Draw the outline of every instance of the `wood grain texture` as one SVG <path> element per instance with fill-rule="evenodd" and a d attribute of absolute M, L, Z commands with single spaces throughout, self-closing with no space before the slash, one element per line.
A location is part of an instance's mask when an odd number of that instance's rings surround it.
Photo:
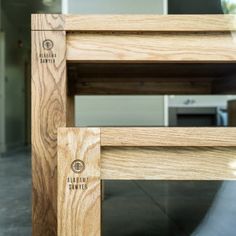
<path fill-rule="evenodd" d="M 67 102 L 66 105 L 67 106 L 66 113 L 67 111 L 66 116 L 66 123 L 68 127 L 74 127 L 75 125 L 75 99 L 74 95 L 69 94 L 68 91 L 67 92 L 66 101 Z M 69 90 L 68 86 L 68 82 L 67 84 L 67 90 L 68 90 Z"/>
<path fill-rule="evenodd" d="M 58 135 L 58 211 L 58 236 L 100 236 L 101 214 L 101 201 L 100 166 L 100 129 L 94 128 L 69 128 L 65 129 L 61 128 Z M 84 162 L 85 168 L 81 173 L 74 173 L 71 166 L 73 161 L 80 160 Z M 71 185 L 78 186 L 78 189 L 73 189 Z"/>
<path fill-rule="evenodd" d="M 204 33 L 188 33 L 184 32 L 176 33 L 164 33 L 158 32 L 156 33 L 135 33 L 131 34 L 119 33 L 111 34 L 113 33 L 76 33 L 67 35 L 67 60 L 70 61 L 139 61 L 182 62 L 230 62 L 236 62 L 236 44 L 234 39 L 230 33 L 224 32 L 212 33 L 208 32 Z"/>
<path fill-rule="evenodd" d="M 228 101 L 228 125 L 230 126 L 234 126 L 235 128 L 236 124 L 236 100 L 232 100 Z"/>
<path fill-rule="evenodd" d="M 55 30 L 57 31 L 64 30 L 64 25 L 65 23 L 64 16 L 60 14 L 32 14 L 31 17 L 31 30 L 40 30 L 47 31 L 47 30 L 51 31 Z"/>
<path fill-rule="evenodd" d="M 236 128 L 199 128 L 201 127 L 193 128 L 183 128 L 185 127 L 171 128 L 167 127 L 161 128 L 152 127 L 140 128 L 133 128 L 101 128 L 101 145 L 104 146 L 197 146 L 201 147 L 220 146 L 236 146 Z"/>
<path fill-rule="evenodd" d="M 68 119 L 67 114 L 73 117 L 73 111 L 68 105 L 66 80 L 66 67 L 65 52 L 66 48 L 65 41 L 65 31 L 32 31 L 32 119 L 32 205 L 32 235 L 37 236 L 57 236 L 57 145 L 57 127 L 66 127 Z M 43 47 L 43 42 L 47 39 L 53 40 L 53 47 L 48 50 Z M 36 18 L 34 24 L 39 25 L 44 23 L 39 18 Z M 53 17 L 50 20 L 51 24 L 54 24 Z"/>
<path fill-rule="evenodd" d="M 65 15 L 65 29 L 68 31 L 135 31 L 199 31 L 232 31 L 236 30 L 236 15 Z"/>
<path fill-rule="evenodd" d="M 120 62 L 110 63 L 101 62 L 97 63 L 92 62 L 70 63 L 68 65 L 68 71 L 70 91 L 73 94 L 141 94 L 209 94 L 236 94 L 236 84 L 235 79 L 236 63 L 160 63 L 156 62 L 148 63 L 124 63 Z"/>
<path fill-rule="evenodd" d="M 101 179 L 112 180 L 118 179 L 123 180 L 133 179 L 134 180 L 143 180 L 141 179 L 150 180 L 236 180 L 236 148 L 234 147 L 227 148 L 223 147 L 165 147 L 103 147 L 101 154 Z"/>

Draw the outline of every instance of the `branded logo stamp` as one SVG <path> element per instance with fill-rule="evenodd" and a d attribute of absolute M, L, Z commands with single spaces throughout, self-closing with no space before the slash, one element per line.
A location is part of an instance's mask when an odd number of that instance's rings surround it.
<path fill-rule="evenodd" d="M 74 160 L 71 164 L 71 168 L 73 172 L 78 174 L 83 172 L 85 168 L 85 165 L 83 161 L 78 159 L 76 160 Z"/>
<path fill-rule="evenodd" d="M 47 50 L 51 50 L 52 49 L 54 45 L 53 41 L 49 39 L 45 39 L 43 42 L 43 44 L 42 44 L 44 49 Z"/>
<path fill-rule="evenodd" d="M 53 41 L 50 39 L 45 39 L 42 43 L 42 48 L 45 50 L 42 50 L 39 54 L 39 60 L 41 64 L 55 64 L 57 55 L 56 53 L 51 51 L 53 49 L 54 45 Z"/>

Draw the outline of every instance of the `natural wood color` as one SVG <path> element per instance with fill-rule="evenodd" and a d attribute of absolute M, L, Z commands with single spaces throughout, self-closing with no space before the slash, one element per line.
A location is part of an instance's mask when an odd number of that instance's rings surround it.
<path fill-rule="evenodd" d="M 56 31 L 65 30 L 64 24 L 65 24 L 64 16 L 60 14 L 32 14 L 31 17 L 31 30 L 35 30 L 39 31 L 40 30 L 47 31 L 47 30 L 51 31 L 56 30 Z"/>
<path fill-rule="evenodd" d="M 236 63 L 159 63 L 155 62 L 151 63 L 124 63 L 120 62 L 110 63 L 99 62 L 99 63 L 92 62 L 88 63 L 84 62 L 80 63 L 69 63 L 68 65 L 69 85 L 71 94 L 94 94 L 166 94 L 185 94 L 236 94 L 236 84 L 235 79 L 236 67 Z"/>
<path fill-rule="evenodd" d="M 138 33 L 130 34 L 118 33 L 114 34 L 110 33 L 76 33 L 67 35 L 67 61 L 140 61 L 179 62 L 231 62 L 236 62 L 236 44 L 231 34 L 227 32 L 209 33 L 188 33 L 184 32 L 176 33 L 159 33 Z"/>
<path fill-rule="evenodd" d="M 236 30 L 236 15 L 65 15 L 65 30 L 70 31 L 137 31 L 141 32 L 146 31 L 232 31 Z"/>
<path fill-rule="evenodd" d="M 58 176 L 58 236 L 100 236 L 101 214 L 101 197 L 100 174 L 100 129 L 96 128 L 60 128 L 58 135 L 58 172 L 60 173 Z M 69 187 L 68 178 L 84 178 L 89 180 L 84 184 L 87 184 L 87 189 L 70 190 Z M 85 165 L 84 171 L 80 173 L 73 173 L 71 166 L 72 162 L 77 159 L 82 160 Z"/>
<path fill-rule="evenodd" d="M 154 70 L 147 73 L 147 68 L 145 64 L 157 63 L 161 66 L 166 62 L 175 64 L 182 63 L 197 64 L 212 63 L 231 63 L 236 62 L 236 46 L 234 38 L 236 27 L 235 22 L 236 16 L 230 15 L 153 16 L 149 15 L 111 16 L 106 15 L 96 16 L 82 16 L 48 15 L 32 15 L 32 133 L 33 223 L 33 236 L 57 236 L 57 216 L 59 219 L 59 234 L 68 236 L 74 233 L 78 235 L 100 235 L 100 200 L 101 196 L 100 181 L 100 165 L 93 166 L 86 172 L 89 178 L 89 190 L 78 194 L 69 194 L 65 189 L 65 171 L 70 171 L 67 153 L 71 159 L 77 157 L 70 154 L 76 151 L 77 146 L 80 151 L 85 150 L 77 145 L 89 148 L 89 152 L 82 152 L 82 157 L 95 156 L 98 164 L 100 159 L 99 148 L 100 137 L 97 129 L 78 129 L 62 130 L 65 134 L 59 143 L 61 147 L 59 157 L 59 171 L 64 174 L 59 176 L 59 209 L 57 206 L 57 127 L 74 126 L 74 95 L 95 93 L 116 94 L 197 93 L 226 93 L 230 91 L 235 91 L 234 75 L 235 71 L 233 64 L 229 66 L 230 70 L 222 67 L 210 72 L 203 76 L 209 67 L 202 70 L 188 68 L 183 70 L 164 68 L 162 72 L 153 65 Z M 236 130 L 232 128 L 185 129 L 151 128 L 102 128 L 102 178 L 113 178 L 117 173 L 119 178 L 200 179 L 234 179 Z M 67 81 L 66 74 L 66 62 L 70 64 L 75 63 L 134 63 L 133 71 L 128 68 L 117 74 L 112 68 L 109 73 L 105 72 L 99 78 L 97 68 L 93 68 L 91 77 L 79 74 Z M 56 54 L 54 63 L 40 63 L 40 53 L 51 54 Z M 47 51 L 42 46 L 45 39 L 53 40 L 53 48 Z M 190 80 L 186 79 L 189 75 L 189 71 L 193 71 Z M 139 171 L 134 175 L 135 168 L 131 169 L 132 164 Z M 143 75 L 149 74 L 148 81 Z M 119 171 L 122 166 L 126 172 Z M 227 72 L 229 77 L 223 80 Z M 72 204 L 81 205 L 74 208 Z M 117 79 L 111 82 L 110 78 Z M 173 75 L 177 81 L 172 80 Z M 127 86 L 121 86 L 123 82 Z M 69 146 L 63 146 L 66 142 Z M 57 209 L 61 212 L 57 215 Z"/>
<path fill-rule="evenodd" d="M 220 31 L 232 31 L 236 30 L 236 15 L 74 15 L 40 14 L 32 14 L 32 21 L 31 30 L 55 30 L 78 31 L 137 31 L 141 32 L 146 31 L 162 32 L 171 31 L 180 32 L 184 31 L 189 32 L 202 32 L 209 31 L 213 32 Z"/>
<path fill-rule="evenodd" d="M 236 146 L 236 128 L 199 128 L 201 127 L 193 128 L 188 128 L 184 127 L 172 128 L 167 127 L 159 128 L 152 127 L 140 128 L 136 128 L 129 127 L 125 128 L 101 128 L 101 145 L 104 146 L 193 146 L 204 147 L 209 146 L 213 147 L 218 146 Z"/>
<path fill-rule="evenodd" d="M 57 128 L 67 126 L 70 119 L 70 125 L 73 125 L 72 118 L 67 118 L 74 116 L 73 110 L 69 104 L 73 104 L 73 98 L 67 97 L 66 64 L 65 56 L 66 44 L 64 31 L 32 31 L 32 119 L 32 205 L 32 235 L 37 236 L 57 236 L 57 147 Z M 40 53 L 52 53 L 56 54 L 55 63 L 40 63 Z M 42 45 L 45 39 L 51 39 L 55 46 L 50 50 L 45 50 Z M 44 24 L 41 18 L 35 18 L 33 24 L 37 25 Z M 50 24 L 57 25 L 58 21 L 53 22 L 54 17 L 50 17 Z"/>
<path fill-rule="evenodd" d="M 67 97 L 66 95 L 67 105 L 66 122 L 68 127 L 72 127 L 75 126 L 75 99 L 74 95 L 68 94 L 68 91 L 67 92 Z M 68 87 L 68 84 L 67 82 L 67 86 Z M 69 89 L 67 88 L 67 90 Z"/>
<path fill-rule="evenodd" d="M 231 126 L 236 126 L 236 100 L 232 100 L 228 101 L 228 125 Z"/>
<path fill-rule="evenodd" d="M 101 154 L 101 173 L 102 179 L 111 180 L 131 180 L 139 180 L 143 179 L 148 180 L 216 180 L 236 180 L 236 147 L 226 148 L 220 147 L 155 147 L 103 147 Z"/>

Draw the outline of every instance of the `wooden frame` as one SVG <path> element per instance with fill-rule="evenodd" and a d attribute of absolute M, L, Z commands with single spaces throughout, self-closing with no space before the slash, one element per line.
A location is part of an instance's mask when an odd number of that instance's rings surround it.
<path fill-rule="evenodd" d="M 235 72 L 236 64 L 236 45 L 233 39 L 236 28 L 235 15 L 189 15 L 175 16 L 135 15 L 129 16 L 115 15 L 111 16 L 107 15 L 100 16 L 52 15 L 32 15 L 32 149 L 33 207 L 33 236 L 73 235 L 73 220 L 66 228 L 62 227 L 64 216 L 69 217 L 66 206 L 57 211 L 57 195 L 59 190 L 58 203 L 63 204 L 63 197 L 67 199 L 68 195 L 62 193 L 63 187 L 60 183 L 66 181 L 61 174 L 69 170 L 69 162 L 75 157 L 71 154 L 79 149 L 80 156 L 86 159 L 92 155 L 98 163 L 94 166 L 92 162 L 87 174 L 90 180 L 92 202 L 84 192 L 75 196 L 78 201 L 74 203 L 80 205 L 83 198 L 86 203 L 86 207 L 82 209 L 84 220 L 78 219 L 80 226 L 86 224 L 86 227 L 74 229 L 80 235 L 99 235 L 100 209 L 100 179 L 111 179 L 121 173 L 112 164 L 112 160 L 120 155 L 133 163 L 131 155 L 141 153 L 148 155 L 153 162 L 167 170 L 154 177 L 161 179 L 180 179 L 189 178 L 194 172 L 189 171 L 188 176 L 172 175 L 168 166 L 175 167 L 180 162 L 176 157 L 175 152 L 187 144 L 188 148 L 181 151 L 186 159 L 189 152 L 194 162 L 195 158 L 192 154 L 197 148 L 211 157 L 208 166 L 215 161 L 215 157 L 227 151 L 223 159 L 218 158 L 216 168 L 226 168 L 225 164 L 231 161 L 235 137 L 233 129 L 200 129 L 194 130 L 197 136 L 193 135 L 193 130 L 178 130 L 157 129 L 154 136 L 146 129 L 125 129 L 115 130 L 115 136 L 113 128 L 95 129 L 86 139 L 87 131 L 75 130 L 62 130 L 59 139 L 59 166 L 57 170 L 57 128 L 62 127 L 74 126 L 74 96 L 80 94 L 227 94 L 236 92 Z M 226 170 L 217 176 L 215 172 L 198 174 L 192 176 L 193 179 L 230 179 L 235 177 Z M 150 173 L 141 169 L 138 176 L 133 176 L 134 172 L 127 172 L 126 176 L 122 174 L 120 178 L 152 178 L 154 170 L 146 163 Z M 161 155 L 167 152 L 165 147 L 177 145 L 167 153 L 174 159 L 166 159 L 168 163 L 160 162 Z M 94 220 L 96 227 L 91 227 L 87 220 L 90 216 Z M 164 136 L 168 135 L 163 143 L 159 138 L 159 134 Z M 80 147 L 72 144 L 79 138 Z M 196 163 L 201 168 L 202 159 L 198 159 Z M 136 144 L 137 139 L 147 140 L 145 142 Z M 90 151 L 81 154 L 81 147 Z M 152 155 L 159 151 L 159 160 Z M 188 137 L 188 143 L 184 143 L 183 137 Z M 87 211 L 89 207 L 94 214 L 93 216 Z M 58 216 L 59 231 L 57 233 L 57 224 Z M 60 181 L 57 189 L 57 176 Z M 90 141 L 95 143 L 90 148 Z M 97 136 L 101 131 L 101 139 Z M 197 139 L 198 145 L 193 145 Z M 176 144 L 176 137 L 180 141 Z M 125 161 L 117 159 L 119 163 Z M 69 159 L 63 160 L 66 155 Z M 118 148 L 120 144 L 124 149 Z M 64 143 L 69 143 L 65 148 Z M 224 74 L 226 68 L 228 73 Z M 78 213 L 75 209 L 74 214 Z"/>
<path fill-rule="evenodd" d="M 58 135 L 58 236 L 75 235 L 101 235 L 101 185 L 100 180 L 202 180 L 235 180 L 236 176 L 235 172 L 236 154 L 236 128 L 123 128 L 60 128 Z M 73 167 L 73 162 L 83 163 L 77 174 Z"/>

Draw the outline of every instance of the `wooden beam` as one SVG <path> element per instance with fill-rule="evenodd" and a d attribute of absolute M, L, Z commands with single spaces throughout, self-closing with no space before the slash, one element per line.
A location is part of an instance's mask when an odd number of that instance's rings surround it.
<path fill-rule="evenodd" d="M 235 73 L 236 69 L 235 67 L 236 63 L 161 63 L 155 62 L 145 63 L 123 63 L 121 61 L 114 63 L 107 63 L 101 62 L 97 63 L 93 62 L 89 63 L 69 63 L 68 65 L 69 85 L 71 94 L 79 94 L 83 95 L 94 94 L 156 94 L 199 94 L 235 94 L 236 92 Z"/>
<path fill-rule="evenodd" d="M 60 14 L 32 14 L 31 17 L 31 30 L 34 31 L 34 30 L 39 31 L 39 30 L 48 31 L 46 30 L 52 31 L 56 30 L 57 31 L 64 31 L 65 29 L 64 24 L 65 26 L 65 19 L 64 15 Z"/>
<path fill-rule="evenodd" d="M 66 60 L 65 61 L 66 48 L 65 31 L 57 31 L 54 29 L 61 29 L 61 17 L 49 16 L 48 14 L 46 20 L 42 15 L 33 19 L 32 25 L 37 26 L 37 29 L 44 29 L 45 27 L 52 30 L 45 31 L 41 30 L 37 31 L 32 31 L 32 118 L 32 219 L 32 236 L 57 236 L 57 143 L 57 128 L 66 126 L 73 123 L 73 102 L 74 98 L 67 95 Z"/>
<path fill-rule="evenodd" d="M 235 72 L 233 75 L 225 76 L 225 77 L 214 80 L 212 84 L 212 93 L 217 94 L 224 94 L 231 95 L 236 94 L 236 77 Z"/>
<path fill-rule="evenodd" d="M 228 101 L 228 125 L 232 127 L 233 125 L 235 128 L 236 124 L 236 100 L 232 100 Z"/>
<path fill-rule="evenodd" d="M 68 31 L 137 31 L 141 32 L 146 31 L 194 31 L 232 31 L 236 30 L 236 15 L 65 15 L 65 29 Z"/>
<path fill-rule="evenodd" d="M 198 94 L 196 95 L 205 94 L 211 94 L 211 83 L 207 81 L 205 82 L 195 82 L 187 81 L 183 82 L 179 81 L 171 81 L 161 82 L 158 81 L 154 82 L 149 82 L 148 79 L 144 82 L 129 82 L 127 78 L 127 81 L 122 83 L 123 82 L 85 82 L 73 81 L 70 87 L 70 92 L 75 95 L 118 95 L 161 95 L 161 94 L 165 95 L 170 94 L 170 95 L 175 94 L 175 95 L 180 94 Z"/>
<path fill-rule="evenodd" d="M 167 33 L 163 32 L 151 33 L 111 33 L 67 33 L 67 60 L 76 62 L 83 61 L 100 61 L 145 62 L 195 62 L 236 62 L 236 45 L 230 32 L 209 32 L 201 33 L 171 32 Z"/>
<path fill-rule="evenodd" d="M 111 82 L 115 81 L 124 82 L 142 81 L 143 82 L 147 81 L 154 82 L 159 81 L 166 82 L 170 80 L 185 81 L 204 82 L 219 78 L 219 79 L 227 77 L 232 76 L 236 73 L 236 63 L 167 63 L 150 62 L 136 63 L 127 63 L 120 61 L 122 62 L 111 63 L 103 62 L 95 63 L 97 62 L 83 63 L 67 63 L 68 71 L 68 75 L 73 78 L 76 77 L 75 79 L 82 82 Z"/>
<path fill-rule="evenodd" d="M 61 128 L 58 134 L 58 173 L 59 171 L 58 180 L 58 236 L 101 236 L 101 197 L 100 164 L 100 129 L 96 128 L 69 128 L 65 129 Z"/>
<path fill-rule="evenodd" d="M 155 146 L 177 146 L 210 147 L 217 147 L 232 146 L 236 147 L 236 128 L 199 128 L 201 127 L 193 128 L 186 128 L 182 127 L 174 128 L 165 127 L 161 128 L 152 127 L 142 128 L 134 128 L 131 127 L 127 128 L 101 128 L 101 145 L 104 146 Z"/>
<path fill-rule="evenodd" d="M 188 147 L 103 147 L 101 154 L 101 178 L 107 180 L 236 180 L 236 148 L 234 147 Z"/>

